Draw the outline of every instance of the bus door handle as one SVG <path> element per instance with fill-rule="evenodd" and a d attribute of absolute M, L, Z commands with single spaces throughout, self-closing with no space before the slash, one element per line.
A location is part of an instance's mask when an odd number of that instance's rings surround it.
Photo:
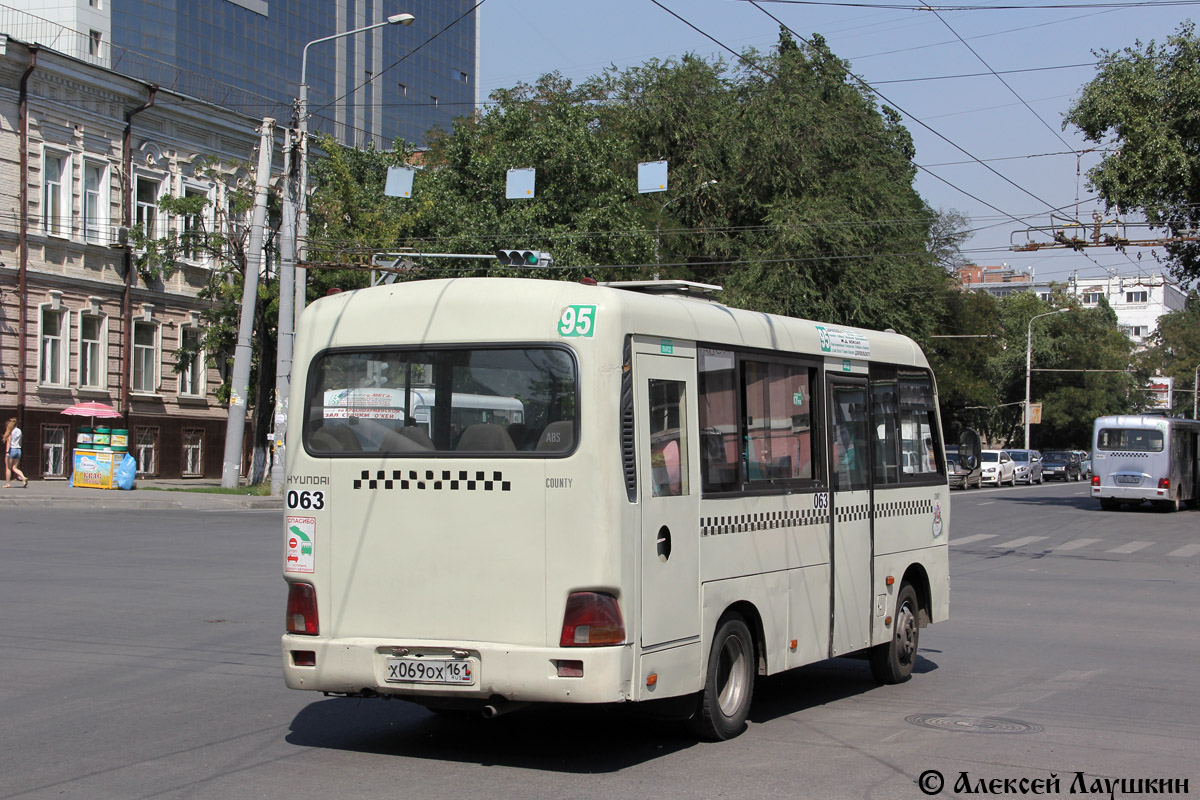
<path fill-rule="evenodd" d="M 671 534 L 668 527 L 664 525 L 658 531 L 656 542 L 656 549 L 660 561 L 665 563 L 669 559 L 671 552 Z"/>

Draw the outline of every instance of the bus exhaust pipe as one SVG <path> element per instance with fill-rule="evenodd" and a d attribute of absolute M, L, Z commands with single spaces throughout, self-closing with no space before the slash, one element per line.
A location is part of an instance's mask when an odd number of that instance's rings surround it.
<path fill-rule="evenodd" d="M 528 705 L 528 703 L 521 702 L 499 701 L 487 704 L 483 707 L 481 712 L 484 719 L 492 719 L 521 709 Z"/>

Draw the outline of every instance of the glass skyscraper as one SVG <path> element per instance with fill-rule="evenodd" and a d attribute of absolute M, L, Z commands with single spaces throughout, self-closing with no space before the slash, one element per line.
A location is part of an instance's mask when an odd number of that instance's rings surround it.
<path fill-rule="evenodd" d="M 334 134 L 342 143 L 390 148 L 395 138 L 422 144 L 431 126 L 449 128 L 454 117 L 472 114 L 476 102 L 478 14 L 470 11 L 476 0 L 65 0 L 18 0 L 17 7 L 77 31 L 80 41 L 78 55 L 161 86 L 258 117 L 273 116 L 280 125 L 290 125 L 301 72 L 301 55 L 306 42 L 385 21 L 391 15 L 407 12 L 415 16 L 412 26 L 392 25 L 311 46 L 307 70 L 310 130 Z"/>

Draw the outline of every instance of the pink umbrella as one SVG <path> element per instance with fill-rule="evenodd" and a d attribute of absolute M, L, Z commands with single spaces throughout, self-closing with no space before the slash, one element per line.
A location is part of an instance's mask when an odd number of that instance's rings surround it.
<path fill-rule="evenodd" d="M 60 412 L 62 415 L 77 416 L 84 416 L 91 417 L 94 423 L 94 418 L 121 418 L 123 415 L 107 404 L 92 401 L 77 404 L 69 407 Z"/>

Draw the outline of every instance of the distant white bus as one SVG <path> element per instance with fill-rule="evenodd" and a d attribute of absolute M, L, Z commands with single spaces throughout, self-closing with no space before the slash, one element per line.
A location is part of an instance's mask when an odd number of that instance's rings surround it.
<path fill-rule="evenodd" d="M 297 332 L 288 435 L 284 576 L 289 586 L 283 657 L 287 686 L 339 695 L 404 698 L 435 710 L 478 709 L 489 717 L 528 702 L 617 703 L 674 699 L 699 736 L 724 740 L 743 731 L 757 677 L 836 656 L 864 655 L 876 679 L 893 684 L 909 679 L 917 660 L 920 627 L 948 618 L 949 498 L 935 382 L 921 350 L 907 337 L 732 309 L 707 298 L 708 286 L 660 282 L 601 285 L 510 279 L 457 279 L 402 283 L 327 296 L 306 309 Z"/>
<path fill-rule="evenodd" d="M 1200 421 L 1149 415 L 1102 416 L 1094 421 L 1091 492 L 1105 510 L 1116 510 L 1121 504 L 1139 505 L 1147 500 L 1162 510 L 1177 511 L 1184 502 L 1193 508 L 1200 499 L 1200 473 L 1197 462 L 1200 451 Z"/>

